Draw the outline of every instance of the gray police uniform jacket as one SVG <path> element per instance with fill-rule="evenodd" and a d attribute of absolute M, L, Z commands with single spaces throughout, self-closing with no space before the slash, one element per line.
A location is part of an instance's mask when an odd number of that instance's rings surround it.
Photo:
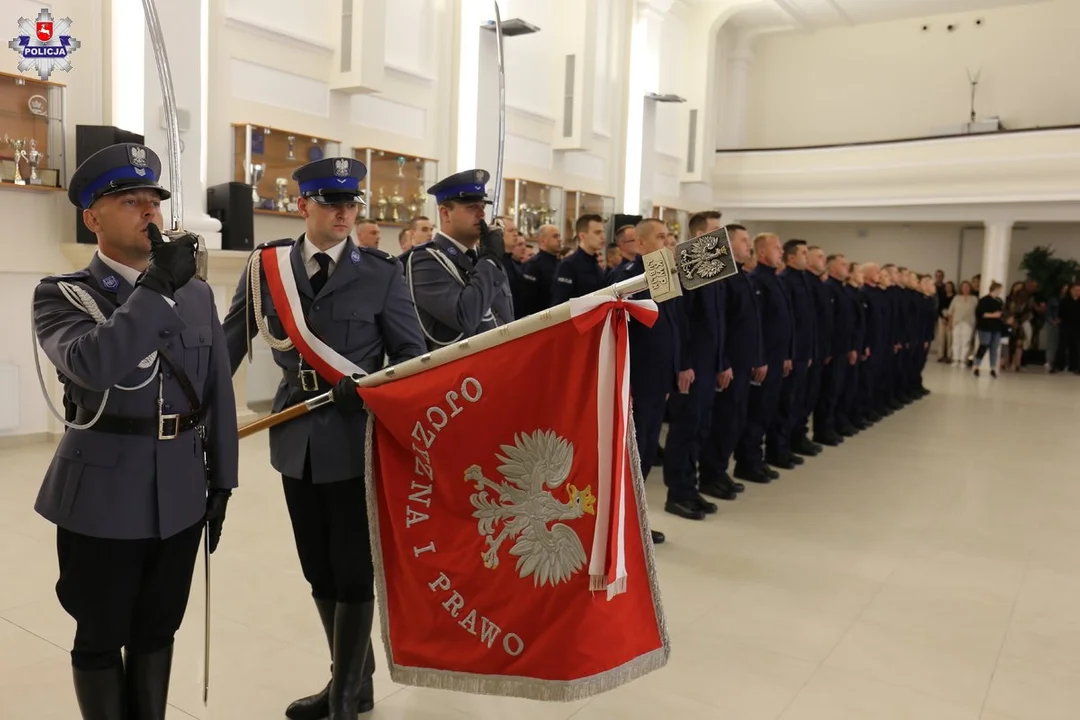
<path fill-rule="evenodd" d="M 303 235 L 296 241 L 280 241 L 266 245 L 292 244 L 290 260 L 302 306 L 309 328 L 330 347 L 370 374 L 384 367 L 386 355 L 393 365 L 425 353 L 423 337 L 399 262 L 379 249 L 358 248 L 350 238 L 323 289 L 315 296 L 302 255 Z M 272 467 L 286 477 L 303 479 L 305 458 L 310 451 L 311 479 L 316 485 L 364 476 L 366 413 L 345 416 L 330 404 L 268 430 Z M 253 303 L 248 302 L 250 283 L 245 269 L 224 323 L 234 373 L 247 354 L 248 341 L 257 334 Z M 321 377 L 317 391 L 303 391 L 297 379 L 300 357 L 295 348 L 284 352 L 273 350 L 273 359 L 283 372 L 271 407 L 274 413 L 329 391 L 332 387 Z M 268 330 L 277 339 L 287 337 L 265 279 L 265 270 L 259 271 L 262 308 Z"/>
<path fill-rule="evenodd" d="M 413 249 L 407 262 L 406 273 L 426 336 L 429 348 L 434 349 L 514 321 L 513 301 L 509 284 L 503 265 L 496 260 L 481 258 L 475 264 L 446 236 L 439 232 L 430 242 Z"/>
<path fill-rule="evenodd" d="M 237 487 L 238 449 L 236 407 L 226 345 L 210 286 L 195 278 L 176 292 L 174 308 L 158 292 L 131 286 L 95 255 L 88 268 L 72 274 L 43 279 L 34 292 L 33 322 L 37 338 L 65 385 L 65 401 L 96 412 L 105 390 L 110 390 L 103 414 L 136 418 L 158 417 L 159 378 L 149 379 L 154 368 L 140 369 L 139 362 L 157 350 L 186 374 L 205 408 L 206 449 L 210 460 L 208 482 L 203 440 L 195 428 L 167 441 L 150 436 L 67 429 L 56 450 L 34 508 L 48 520 L 72 532 L 95 537 L 119 539 L 167 538 L 201 521 L 205 513 L 207 487 L 229 489 Z M 178 380 L 165 362 L 160 363 L 164 414 L 188 414 L 193 410 Z M 63 296 L 58 281 L 76 284 L 89 293 L 108 320 L 101 325 Z M 127 391 L 112 386 L 135 387 L 150 379 L 140 390 Z"/>

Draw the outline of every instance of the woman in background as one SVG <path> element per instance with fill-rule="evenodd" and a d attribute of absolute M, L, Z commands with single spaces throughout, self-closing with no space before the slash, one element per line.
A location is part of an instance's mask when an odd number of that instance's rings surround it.
<path fill-rule="evenodd" d="M 960 286 L 959 294 L 953 298 L 946 312 L 950 330 L 951 342 L 951 358 L 953 365 L 960 366 L 965 362 L 975 329 L 976 320 L 975 313 L 978 300 L 974 294 L 970 281 L 963 281 Z"/>
<path fill-rule="evenodd" d="M 1006 326 L 1003 320 L 1004 310 L 1004 304 L 1001 298 L 1002 284 L 995 281 L 990 284 L 989 294 L 979 300 L 975 309 L 976 324 L 979 346 L 974 361 L 974 374 L 977 378 L 980 374 L 979 367 L 984 356 L 989 352 L 990 358 L 991 376 L 997 378 L 999 347 Z"/>
<path fill-rule="evenodd" d="M 938 310 L 939 319 L 937 333 L 940 340 L 940 355 L 937 362 L 944 363 L 949 363 L 951 359 L 952 335 L 949 325 L 949 317 L 948 312 L 952 302 L 956 295 L 956 287 L 954 281 L 947 281 L 944 285 L 944 297 Z"/>
<path fill-rule="evenodd" d="M 1015 282 L 1011 287 L 1005 306 L 1005 320 L 1010 330 L 1009 337 L 1009 352 L 1005 369 L 1017 372 L 1021 371 L 1024 348 L 1028 345 L 1028 333 L 1034 313 L 1033 299 L 1026 290 L 1023 282 Z"/>

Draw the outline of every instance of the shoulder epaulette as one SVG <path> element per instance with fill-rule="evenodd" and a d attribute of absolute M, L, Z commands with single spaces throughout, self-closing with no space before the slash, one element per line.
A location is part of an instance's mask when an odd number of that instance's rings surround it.
<path fill-rule="evenodd" d="M 287 238 L 283 239 L 275 240 L 259 244 L 255 249 L 257 250 L 275 247 L 291 246 L 295 244 L 296 240 L 293 238 Z"/>
<path fill-rule="evenodd" d="M 378 248 L 364 247 L 358 247 L 357 249 L 362 252 L 379 258 L 388 261 L 396 262 L 398 258 Z"/>
<path fill-rule="evenodd" d="M 50 276 L 42 278 L 40 282 L 58 282 L 68 280 L 84 280 L 90 277 L 90 273 L 88 269 L 83 269 L 69 273 Z"/>

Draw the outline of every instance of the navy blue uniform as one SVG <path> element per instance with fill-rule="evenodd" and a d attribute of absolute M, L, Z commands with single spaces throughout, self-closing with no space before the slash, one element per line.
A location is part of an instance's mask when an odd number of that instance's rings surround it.
<path fill-rule="evenodd" d="M 608 285 L 604 271 L 600 266 L 597 258 L 579 247 L 576 251 L 561 261 L 557 266 L 555 280 L 552 286 L 551 297 L 552 305 L 558 305 L 571 299 L 589 294 Z"/>
<path fill-rule="evenodd" d="M 837 410 L 848 373 L 854 372 L 854 366 L 850 362 L 850 353 L 857 348 L 855 333 L 858 312 L 855 302 L 845 290 L 843 283 L 830 276 L 823 284 L 827 290 L 834 321 L 830 347 L 827 353 L 833 357 L 831 364 L 823 368 L 822 385 L 814 426 L 815 434 L 831 435 L 841 430 L 850 435 L 852 429 L 848 421 L 838 422 Z"/>
<path fill-rule="evenodd" d="M 650 328 L 631 318 L 629 325 L 630 363 L 630 391 L 635 432 L 643 478 L 647 478 L 657 452 L 667 397 L 677 389 L 677 377 L 682 365 L 681 344 L 686 332 L 686 315 L 683 305 L 683 298 L 679 297 L 658 304 L 659 314 L 655 324 Z M 613 282 L 618 282 L 643 273 L 644 265 L 642 258 L 625 263 L 612 271 Z M 639 294 L 643 298 L 648 298 L 647 290 Z"/>
<path fill-rule="evenodd" d="M 690 292 L 684 298 L 683 306 L 686 317 L 685 332 L 681 357 L 682 370 L 692 369 L 696 377 L 687 394 L 676 393 L 671 396 L 669 403 L 670 423 L 664 454 L 664 479 L 668 489 L 668 503 L 691 503 L 698 497 L 696 470 L 701 445 L 708 438 L 712 399 L 721 365 L 725 333 L 724 291 L 721 283 L 714 283 Z"/>
<path fill-rule="evenodd" d="M 555 279 L 556 269 L 559 263 L 557 256 L 541 249 L 537 254 L 522 266 L 521 283 L 521 290 L 520 317 L 543 311 L 552 306 L 552 289 Z M 515 308 L 519 307 L 515 296 Z"/>
<path fill-rule="evenodd" d="M 744 430 L 747 419 L 752 369 L 765 365 L 760 311 L 757 293 L 749 274 L 743 272 L 740 265 L 740 273 L 723 282 L 725 293 L 725 339 L 721 361 L 721 371 L 732 369 L 733 377 L 726 390 L 714 393 L 711 428 L 708 438 L 702 448 L 699 473 L 701 484 L 726 482 L 729 461 Z"/>
<path fill-rule="evenodd" d="M 907 355 L 910 348 L 909 329 L 910 319 L 905 311 L 904 290 L 900 286 L 894 285 L 886 289 L 886 294 L 892 316 L 892 337 L 894 345 L 899 345 L 900 349 L 894 352 L 892 359 L 892 372 L 889 387 L 890 396 L 895 406 L 899 407 L 906 390 Z"/>
<path fill-rule="evenodd" d="M 868 327 L 872 329 L 871 336 L 869 369 L 872 394 L 869 406 L 876 415 L 886 415 L 891 410 L 889 401 L 890 395 L 890 378 L 894 351 L 892 329 L 892 318 L 888 296 L 884 289 L 874 286 L 865 286 L 863 292 L 869 304 Z"/>
<path fill-rule="evenodd" d="M 851 284 L 844 286 L 844 291 L 855 312 L 855 322 L 853 332 L 853 345 L 858 355 L 855 366 L 849 366 L 836 411 L 838 425 L 861 426 L 864 420 L 859 394 L 866 363 L 865 352 L 869 342 L 867 331 L 868 304 L 860 291 Z"/>
<path fill-rule="evenodd" d="M 745 471 L 754 474 L 762 474 L 766 471 L 762 447 L 766 432 L 774 420 L 779 403 L 785 361 L 791 360 L 793 353 L 793 329 L 791 313 L 786 295 L 774 268 L 758 264 L 750 274 L 761 313 L 762 341 L 767 374 L 760 386 L 751 386 L 746 425 L 736 452 L 736 472 Z"/>
<path fill-rule="evenodd" d="M 814 296 L 817 322 L 818 343 L 817 350 L 810 373 L 803 419 L 793 434 L 793 439 L 805 437 L 808 433 L 811 414 L 815 414 L 819 402 L 823 375 L 834 360 L 831 354 L 831 342 L 833 331 L 834 315 L 830 295 L 823 281 L 808 269 L 805 274 Z M 814 427 L 814 436 L 818 435 L 817 426 Z"/>
<path fill-rule="evenodd" d="M 792 372 L 783 380 L 778 410 L 774 421 L 767 434 L 767 457 L 776 461 L 784 461 L 791 453 L 791 438 L 796 427 L 805 419 L 809 388 L 809 375 L 813 361 L 818 354 L 819 339 L 816 306 L 811 282 L 817 282 L 816 278 L 807 278 L 807 272 L 788 267 L 781 271 L 778 276 L 791 308 L 793 328 Z"/>

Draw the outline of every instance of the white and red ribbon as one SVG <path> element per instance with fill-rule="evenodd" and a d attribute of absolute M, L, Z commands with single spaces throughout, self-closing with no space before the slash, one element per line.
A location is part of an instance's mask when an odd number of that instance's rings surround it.
<path fill-rule="evenodd" d="M 590 590 L 605 591 L 609 600 L 626 591 L 627 577 L 625 549 L 627 493 L 632 491 L 630 457 L 627 443 L 629 423 L 629 354 L 628 321 L 630 316 L 651 327 L 659 315 L 656 303 L 651 300 L 640 301 L 591 296 L 571 299 L 571 317 L 575 323 L 584 329 L 602 321 L 604 326 L 599 348 L 597 388 L 598 465 L 596 522 L 589 564 Z M 598 310 L 606 305 L 607 313 Z"/>
<path fill-rule="evenodd" d="M 261 253 L 261 262 L 272 299 L 286 333 L 304 361 L 321 377 L 331 385 L 335 384 L 345 376 L 366 375 L 366 372 L 318 338 L 308 326 L 300 300 L 290 258 L 292 246 L 266 247 Z"/>

